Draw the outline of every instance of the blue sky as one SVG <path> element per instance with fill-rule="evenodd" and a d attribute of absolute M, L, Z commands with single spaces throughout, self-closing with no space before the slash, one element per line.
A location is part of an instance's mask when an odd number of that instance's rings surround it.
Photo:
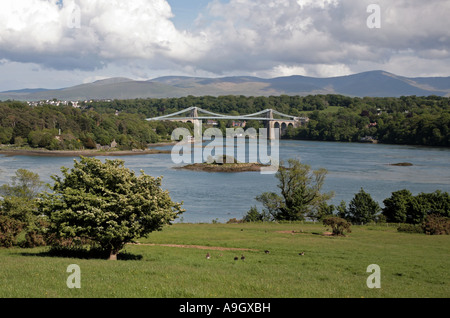
<path fill-rule="evenodd" d="M 27 88 L 60 88 L 111 77 L 126 77 L 139 80 L 146 80 L 161 76 L 176 75 L 213 77 L 247 75 L 267 78 L 280 76 L 299 75 L 319 77 L 338 76 L 373 70 L 383 70 L 399 75 L 412 77 L 433 76 L 450 76 L 450 1 L 430 0 L 194 0 L 1 0 L 0 5 L 0 91 Z"/>
<path fill-rule="evenodd" d="M 172 20 L 177 28 L 184 29 L 189 29 L 194 26 L 194 22 L 197 18 L 200 13 L 205 11 L 208 5 L 212 1 L 208 0 L 198 0 L 194 1 L 180 0 L 168 0 L 168 2 L 171 6 L 174 17 Z"/>

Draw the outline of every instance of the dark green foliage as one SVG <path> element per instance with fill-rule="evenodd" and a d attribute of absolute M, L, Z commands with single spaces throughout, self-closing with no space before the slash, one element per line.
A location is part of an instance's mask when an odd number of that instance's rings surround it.
<path fill-rule="evenodd" d="M 422 223 L 428 215 L 435 214 L 444 217 L 450 217 L 450 198 L 449 193 L 438 190 L 432 193 L 421 193 L 415 196 L 414 196 L 407 190 L 401 190 L 392 193 L 391 197 L 384 200 L 383 202 L 385 206 L 382 213 L 385 215 L 387 222 L 401 223 L 418 224 Z"/>
<path fill-rule="evenodd" d="M 270 214 L 267 213 L 263 211 L 261 212 L 259 212 L 256 206 L 254 206 L 250 208 L 250 209 L 243 218 L 243 221 L 246 222 L 254 222 L 269 221 L 273 221 L 273 219 Z"/>
<path fill-rule="evenodd" d="M 422 225 L 416 224 L 400 224 L 397 229 L 399 232 L 412 233 L 418 233 L 423 234 L 424 232 Z"/>
<path fill-rule="evenodd" d="M 385 206 L 382 213 L 386 216 L 387 222 L 398 223 L 406 223 L 411 203 L 413 196 L 409 190 L 404 189 L 399 191 L 393 192 L 390 198 L 385 199 L 383 202 Z"/>
<path fill-rule="evenodd" d="M 354 198 L 350 202 L 346 214 L 347 214 L 346 219 L 350 220 L 352 223 L 359 224 L 366 224 L 370 222 L 375 220 L 376 215 L 381 211 L 379 204 L 373 200 L 369 193 L 366 193 L 362 188 L 359 192 L 355 194 Z"/>
<path fill-rule="evenodd" d="M 107 111 L 100 113 L 88 108 L 80 109 L 69 106 L 60 107 L 47 105 L 32 107 L 24 103 L 0 102 L 0 143 L 21 146 L 27 145 L 34 148 L 45 148 L 49 150 L 68 150 L 95 149 L 97 145 L 108 146 L 115 140 L 118 144 L 118 148 L 124 150 L 138 148 L 146 148 L 148 144 L 170 139 L 169 133 L 176 127 L 189 127 L 189 125 L 181 123 L 165 122 L 153 123 L 147 122 L 142 114 L 124 112 L 116 115 L 115 111 Z M 159 126 L 160 136 L 153 130 L 157 128 L 155 124 Z"/>
<path fill-rule="evenodd" d="M 42 240 L 39 233 L 40 227 L 40 222 L 39 217 L 36 213 L 37 208 L 36 199 L 44 183 L 40 180 L 39 175 L 24 169 L 19 169 L 11 179 L 11 184 L 5 184 L 0 187 L 0 196 L 3 198 L 0 201 L 0 215 L 1 219 L 0 232 L 0 245 L 9 247 L 18 243 L 16 239 L 19 234 L 24 230 L 26 241 L 24 245 L 27 247 L 32 247 L 42 245 Z"/>
<path fill-rule="evenodd" d="M 310 124 L 296 128 L 288 127 L 284 138 L 332 141 L 358 141 L 365 136 L 372 136 L 382 143 L 445 146 L 450 146 L 450 98 L 434 96 L 421 97 L 411 96 L 398 98 L 352 97 L 330 94 L 329 95 L 248 97 L 231 95 L 216 97 L 209 96 L 172 98 L 159 99 L 155 98 L 106 101 L 96 101 L 86 104 L 80 109 L 69 106 L 60 107 L 47 105 L 35 107 L 31 107 L 24 103 L 14 102 L 0 102 L 0 143 L 21 145 L 25 142 L 32 146 L 43 146 L 49 149 L 79 149 L 83 147 L 91 148 L 92 144 L 84 144 L 88 136 L 97 144 L 107 145 L 115 139 L 124 150 L 133 147 L 143 147 L 147 144 L 170 139 L 170 133 L 177 127 L 184 127 L 188 128 L 192 125 L 173 122 L 147 122 L 143 119 L 173 113 L 194 106 L 222 114 L 250 114 L 270 108 L 292 116 L 306 116 L 310 118 Z M 249 121 L 248 127 L 261 128 L 263 123 L 256 121 Z M 224 130 L 231 122 L 219 121 L 219 129 Z M 63 134 L 56 143 L 53 139 L 60 128 Z M 337 112 L 327 112 L 329 106 L 341 107 Z"/>

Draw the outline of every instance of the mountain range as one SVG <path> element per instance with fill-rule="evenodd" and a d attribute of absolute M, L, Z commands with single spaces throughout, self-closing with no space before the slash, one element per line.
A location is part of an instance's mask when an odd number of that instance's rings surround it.
<path fill-rule="evenodd" d="M 382 71 L 370 71 L 351 75 L 325 78 L 308 77 L 299 75 L 267 79 L 248 76 L 241 76 L 214 78 L 175 76 L 160 77 L 145 81 L 140 81 L 119 77 L 107 79 L 60 89 L 25 89 L 0 92 L 0 100 L 8 100 L 35 101 L 56 99 L 61 100 L 83 100 L 153 98 L 161 98 L 182 97 L 190 95 L 199 96 L 243 95 L 248 96 L 295 95 L 336 94 L 357 97 L 396 97 L 413 95 L 420 96 L 426 96 L 433 95 L 450 97 L 450 77 L 425 77 L 409 78 Z"/>

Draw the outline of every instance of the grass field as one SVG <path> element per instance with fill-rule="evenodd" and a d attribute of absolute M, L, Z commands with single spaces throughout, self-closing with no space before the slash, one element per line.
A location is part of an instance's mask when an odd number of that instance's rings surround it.
<path fill-rule="evenodd" d="M 108 260 L 50 257 L 45 255 L 46 248 L 24 249 L 0 249 L 0 298 L 106 298 L 144 298 L 362 298 L 446 298 L 450 296 L 450 237 L 399 233 L 394 226 L 353 226 L 352 231 L 347 237 L 333 237 L 321 235 L 326 229 L 322 224 L 280 224 L 270 223 L 220 224 L 175 224 L 140 240 L 141 245 L 126 245 L 127 255 L 134 255 L 136 260 L 106 261 Z M 68 289 L 66 282 L 69 275 L 66 268 L 71 264 L 79 265 L 81 273 L 81 289 Z M 381 288 L 368 288 L 366 282 L 370 274 L 366 271 L 369 264 L 377 264 L 380 268 Z M 204 257 L 209 251 L 211 259 Z M 245 255 L 245 260 L 240 259 L 241 255 Z M 298 254 L 305 251 L 303 257 Z M 236 262 L 234 256 L 240 257 Z M 247 250 L 232 250 L 238 248 Z"/>

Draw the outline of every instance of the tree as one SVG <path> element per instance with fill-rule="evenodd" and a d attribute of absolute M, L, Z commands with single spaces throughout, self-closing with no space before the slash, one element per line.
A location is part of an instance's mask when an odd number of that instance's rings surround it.
<path fill-rule="evenodd" d="M 347 212 L 349 218 L 352 223 L 358 223 L 362 224 L 370 222 L 374 220 L 377 213 L 381 211 L 379 204 L 373 200 L 369 193 L 366 193 L 362 188 L 354 197 L 349 204 Z"/>
<path fill-rule="evenodd" d="M 386 218 L 386 222 L 401 223 L 406 223 L 407 219 L 408 219 L 408 215 L 413 197 L 409 190 L 404 189 L 399 191 L 393 192 L 390 198 L 385 199 L 383 202 L 385 207 L 383 209 L 382 213 Z"/>
<path fill-rule="evenodd" d="M 262 213 L 259 212 L 256 206 L 254 206 L 250 208 L 250 209 L 247 213 L 243 218 L 243 221 L 246 222 L 260 222 L 271 221 L 271 215 L 268 214 L 263 211 Z"/>
<path fill-rule="evenodd" d="M 25 169 L 18 169 L 15 174 L 11 179 L 12 183 L 11 185 L 7 184 L 0 186 L 0 195 L 4 197 L 8 197 L 12 196 L 21 198 L 25 200 L 31 200 L 37 197 L 42 188 L 44 184 L 40 179 L 39 175 Z"/>
<path fill-rule="evenodd" d="M 281 163 L 278 171 L 275 176 L 279 181 L 278 187 L 281 189 L 281 196 L 272 192 L 267 192 L 255 198 L 261 202 L 270 214 L 277 220 L 290 220 L 288 221 L 303 220 L 307 216 L 316 218 L 324 203 L 332 197 L 332 193 L 323 194 L 320 192 L 324 182 L 327 171 L 323 169 L 312 171 L 309 165 L 303 164 L 299 161 L 295 159 L 289 159 L 287 168 Z"/>
<path fill-rule="evenodd" d="M 417 224 L 423 222 L 428 215 L 434 214 L 439 215 L 443 217 L 450 217 L 450 197 L 448 192 L 443 192 L 439 190 L 432 193 L 421 193 L 417 195 L 412 198 L 410 208 L 408 212 L 407 221 L 408 223 Z"/>
<path fill-rule="evenodd" d="M 39 206 L 40 212 L 46 216 L 50 225 L 47 231 L 59 239 L 71 239 L 78 238 L 96 243 L 110 255 L 111 260 L 117 259 L 118 252 L 127 244 L 154 231 L 160 231 L 164 225 L 169 224 L 182 213 L 181 204 L 172 202 L 168 192 L 160 189 L 162 178 L 154 178 L 141 171 L 141 175 L 137 176 L 134 172 L 124 167 L 124 160 L 107 160 L 103 164 L 99 159 L 82 157 L 80 161 L 75 160 L 74 167 L 70 170 L 64 167 L 60 168 L 64 178 L 57 176 L 51 176 L 55 183 L 50 188 L 53 192 L 43 194 Z"/>
<path fill-rule="evenodd" d="M 25 230 L 25 237 L 27 241 L 27 246 L 32 247 L 37 245 L 41 245 L 37 232 L 38 230 L 39 216 L 35 214 L 37 208 L 36 199 L 43 185 L 38 174 L 32 172 L 24 169 L 18 169 L 15 174 L 11 179 L 11 184 L 5 184 L 0 187 L 0 195 L 2 199 L 0 203 L 0 216 L 2 225 L 0 231 L 5 235 L 3 241 L 0 238 L 0 245 L 4 245 L 8 246 L 16 242 L 16 237 L 20 234 L 22 230 Z"/>

